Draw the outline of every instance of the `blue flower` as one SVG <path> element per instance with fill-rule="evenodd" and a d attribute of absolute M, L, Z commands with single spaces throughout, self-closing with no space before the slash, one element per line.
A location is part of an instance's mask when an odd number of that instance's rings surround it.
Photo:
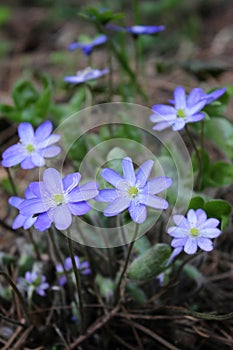
<path fill-rule="evenodd" d="M 100 190 L 99 194 L 95 199 L 98 201 L 109 202 L 104 211 L 104 216 L 115 216 L 127 209 L 128 209 L 132 220 L 137 223 L 143 223 L 146 219 L 147 214 L 146 207 L 147 206 L 160 210 L 167 209 L 168 205 L 167 201 L 164 199 L 155 195 L 163 191 L 171 186 L 172 180 L 167 177 L 159 177 L 148 180 L 150 174 L 155 161 L 149 160 L 143 163 L 135 175 L 133 163 L 131 158 L 127 157 L 122 160 L 122 166 L 124 177 L 119 174 L 109 167 L 102 170 L 101 175 L 105 180 L 115 187 L 114 189 L 106 189 Z"/>
<path fill-rule="evenodd" d="M 107 39 L 107 36 L 105 35 L 100 35 L 93 40 L 88 42 L 74 42 L 70 44 L 69 43 L 68 50 L 72 51 L 79 48 L 82 49 L 83 53 L 88 56 L 91 54 L 95 46 L 98 46 L 103 44 L 106 43 Z"/>
<path fill-rule="evenodd" d="M 207 215 L 205 211 L 201 209 L 194 210 L 190 209 L 187 214 L 187 218 L 182 215 L 174 215 L 173 220 L 176 225 L 168 228 L 168 234 L 173 237 L 174 237 L 171 243 L 172 247 L 175 248 L 173 255 L 178 255 L 184 247 L 184 251 L 188 254 L 196 254 L 198 247 L 205 251 L 209 251 L 213 250 L 213 244 L 211 240 L 212 239 L 217 237 L 221 234 L 221 230 L 217 228 L 220 222 L 215 218 L 207 218 Z"/>
<path fill-rule="evenodd" d="M 34 132 L 33 128 L 31 124 L 27 122 L 20 123 L 18 127 L 18 134 L 20 139 L 18 143 L 10 147 L 3 152 L 2 157 L 3 158 L 2 163 L 2 167 L 9 167 L 14 166 L 20 164 L 22 169 L 31 169 L 35 167 L 40 167 L 45 165 L 45 158 L 52 158 L 56 156 L 60 153 L 61 149 L 57 146 L 52 145 L 60 140 L 60 135 L 55 134 L 51 135 L 52 129 L 52 123 L 49 121 L 45 121 Z"/>
<path fill-rule="evenodd" d="M 13 229 L 17 229 L 21 227 L 22 227 L 26 230 L 32 226 L 33 226 L 35 222 L 37 219 L 37 217 L 33 217 L 32 215 L 28 216 L 25 216 L 19 213 L 14 220 L 12 227 Z M 19 210 L 20 205 L 24 202 L 25 199 L 15 196 L 13 196 L 9 198 L 9 204 L 11 205 Z M 24 194 L 26 199 L 37 198 L 36 197 L 33 193 L 32 193 L 30 184 L 25 191 L 25 193 Z"/>
<path fill-rule="evenodd" d="M 203 119 L 206 115 L 202 112 L 200 112 L 206 104 L 206 99 L 200 98 L 202 99 L 197 98 L 197 94 L 192 91 L 187 98 L 183 87 L 177 87 L 174 92 L 174 101 L 169 101 L 174 104 L 174 106 L 164 105 L 155 105 L 151 107 L 154 113 L 150 116 L 150 120 L 157 124 L 152 128 L 155 130 L 162 130 L 171 126 L 172 126 L 173 130 L 180 130 L 184 128 L 187 123 L 197 122 Z"/>
<path fill-rule="evenodd" d="M 85 83 L 86 81 L 93 80 L 97 79 L 104 75 L 109 73 L 109 69 L 108 68 L 102 69 L 104 70 L 94 69 L 93 69 L 89 67 L 85 69 L 76 73 L 76 75 L 72 76 L 68 76 L 63 79 L 68 83 L 77 84 Z"/>
<path fill-rule="evenodd" d="M 46 295 L 45 290 L 49 288 L 49 284 L 46 281 L 46 277 L 43 275 L 39 275 L 35 272 L 31 272 L 27 271 L 24 278 L 19 278 L 19 280 L 18 281 L 22 288 L 27 292 L 29 291 L 29 288 L 33 288 L 33 290 L 35 290 L 37 294 L 41 296 L 45 296 Z"/>
<path fill-rule="evenodd" d="M 91 273 L 89 262 L 87 261 L 80 262 L 80 260 L 78 256 L 75 256 L 75 263 L 76 267 L 83 275 L 87 275 Z M 60 263 L 56 265 L 56 271 L 58 272 L 59 276 L 59 285 L 63 286 L 64 285 L 67 283 L 67 280 L 62 267 L 61 263 Z M 69 273 L 73 271 L 73 267 L 71 258 L 69 257 L 65 259 L 64 264 L 65 270 Z"/>
<path fill-rule="evenodd" d="M 106 28 L 117 31 L 121 32 L 125 31 L 131 34 L 136 37 L 140 35 L 153 35 L 164 30 L 165 30 L 165 26 L 162 25 L 158 26 L 148 26 L 140 25 L 121 27 L 116 25 L 110 24 L 109 23 L 106 27 Z"/>
<path fill-rule="evenodd" d="M 60 230 L 65 230 L 72 224 L 72 215 L 85 215 L 91 208 L 89 204 L 85 201 L 97 196 L 98 192 L 96 182 L 90 182 L 78 187 L 81 176 L 78 172 L 66 176 L 62 179 L 60 174 L 56 169 L 48 168 L 43 172 L 43 181 L 31 183 L 31 190 L 36 198 L 26 199 L 19 205 L 20 214 L 28 217 L 32 215 L 38 216 L 34 225 L 38 230 L 43 231 L 49 228 L 53 221 L 56 228 Z"/>
<path fill-rule="evenodd" d="M 152 128 L 159 131 L 167 128 L 171 126 L 173 130 L 177 131 L 183 129 L 187 123 L 191 123 L 201 121 L 205 116 L 204 112 L 200 112 L 206 105 L 211 103 L 217 99 L 225 93 L 226 88 L 219 89 L 210 93 L 206 93 L 200 88 L 193 88 L 187 97 L 183 87 L 177 87 L 174 92 L 174 100 L 170 100 L 168 101 L 175 106 L 163 105 L 156 105 L 152 106 L 153 113 L 150 117 L 150 121 L 157 124 Z"/>

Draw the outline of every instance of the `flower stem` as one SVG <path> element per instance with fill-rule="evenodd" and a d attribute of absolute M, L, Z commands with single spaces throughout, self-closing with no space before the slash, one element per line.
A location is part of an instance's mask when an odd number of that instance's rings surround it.
<path fill-rule="evenodd" d="M 199 151 L 197 147 L 190 131 L 189 130 L 188 126 L 186 124 L 185 129 L 188 136 L 192 146 L 196 154 L 198 163 L 198 172 L 195 184 L 195 188 L 198 190 L 200 189 L 202 174 L 202 159 Z"/>
<path fill-rule="evenodd" d="M 8 274 L 2 271 L 0 271 L 0 275 L 2 275 L 7 281 L 11 286 L 18 298 L 20 302 L 23 313 L 24 312 L 27 323 L 30 324 L 30 318 L 27 309 L 27 307 L 23 298 L 15 283 L 12 280 Z"/>
<path fill-rule="evenodd" d="M 119 296 L 121 300 L 122 299 L 124 290 L 124 283 L 125 277 L 130 259 L 132 250 L 134 245 L 135 240 L 139 231 L 139 224 L 136 224 L 136 227 L 133 238 L 130 244 L 129 245 L 125 261 L 117 286 L 116 291 L 116 300 L 118 300 Z"/>
<path fill-rule="evenodd" d="M 82 294 L 80 280 L 79 274 L 76 265 L 73 248 L 72 244 L 71 233 L 69 229 L 67 229 L 67 238 L 70 255 L 72 262 L 74 272 L 75 276 L 77 290 L 78 294 L 79 302 L 80 322 L 81 326 L 80 325 L 81 331 L 82 334 L 84 330 L 84 311 Z"/>
<path fill-rule="evenodd" d="M 27 230 L 29 237 L 30 241 L 33 246 L 35 251 L 36 257 L 37 260 L 41 260 L 41 258 L 39 250 L 37 244 L 34 239 L 33 234 L 31 229 L 30 228 Z"/>
<path fill-rule="evenodd" d="M 11 172 L 9 168 L 5 168 L 7 172 L 9 180 L 11 185 L 12 191 L 14 196 L 18 196 L 18 195 L 15 184 L 13 178 L 11 174 Z"/>

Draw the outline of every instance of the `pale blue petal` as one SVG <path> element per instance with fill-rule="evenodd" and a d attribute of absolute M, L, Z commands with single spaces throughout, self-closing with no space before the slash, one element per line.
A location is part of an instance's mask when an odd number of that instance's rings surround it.
<path fill-rule="evenodd" d="M 132 200 L 129 207 L 129 212 L 132 220 L 137 223 L 139 224 L 143 223 L 146 219 L 147 215 L 146 206 L 141 204 L 135 204 L 134 200 L 133 202 Z"/>
<path fill-rule="evenodd" d="M 45 170 L 43 174 L 43 180 L 45 187 L 48 191 L 49 193 L 54 194 L 61 194 L 63 191 L 63 186 L 60 172 L 53 168 L 49 168 Z"/>
<path fill-rule="evenodd" d="M 96 201 L 101 202 L 111 202 L 118 198 L 118 195 L 117 190 L 113 189 L 102 189 L 104 190 L 100 190 L 98 196 L 96 197 L 95 198 Z"/>
<path fill-rule="evenodd" d="M 78 188 L 71 191 L 66 197 L 69 202 L 79 202 L 91 199 L 97 196 L 98 194 L 98 184 L 95 182 L 90 182 L 83 185 Z"/>
<path fill-rule="evenodd" d="M 77 203 L 69 203 L 67 204 L 69 208 L 69 209 L 72 214 L 77 216 L 84 215 L 91 210 L 91 206 L 86 202 L 79 202 Z"/>
<path fill-rule="evenodd" d="M 29 199 L 39 197 L 40 199 L 41 195 L 41 189 L 42 183 L 40 182 L 31 182 L 29 186 L 26 189 L 24 194 L 26 199 Z"/>
<path fill-rule="evenodd" d="M 18 127 L 18 131 L 19 137 L 23 144 L 34 143 L 34 132 L 33 128 L 31 124 L 27 122 L 22 122 L 24 123 L 20 123 Z"/>
<path fill-rule="evenodd" d="M 32 152 L 31 159 L 32 161 L 35 165 L 36 166 L 40 167 L 45 165 L 45 159 L 38 153 L 34 152 L 33 154 Z"/>
<path fill-rule="evenodd" d="M 180 118 L 177 118 L 177 119 L 174 123 L 172 127 L 174 131 L 178 131 L 183 129 L 185 126 L 185 120 Z"/>
<path fill-rule="evenodd" d="M 18 209 L 19 209 L 20 204 L 24 201 L 24 199 L 16 196 L 11 196 L 13 197 L 10 197 L 8 201 L 10 205 Z"/>
<path fill-rule="evenodd" d="M 33 226 L 36 220 L 37 220 L 36 216 L 35 218 L 31 217 L 27 217 L 29 218 L 26 218 L 24 223 L 23 228 L 26 230 Z"/>
<path fill-rule="evenodd" d="M 192 115 L 197 113 L 201 111 L 202 109 L 206 104 L 206 100 L 204 100 L 206 99 L 202 100 L 197 103 L 191 107 L 189 109 L 189 113 Z"/>
<path fill-rule="evenodd" d="M 38 140 L 37 147 L 41 149 L 42 149 L 46 148 L 55 143 L 59 141 L 61 137 L 62 136 L 57 134 L 53 134 L 44 140 L 40 142 Z"/>
<path fill-rule="evenodd" d="M 188 239 L 187 237 L 183 238 L 174 238 L 171 243 L 171 245 L 173 248 L 182 247 L 185 245 Z"/>
<path fill-rule="evenodd" d="M 12 157 L 13 156 L 14 156 L 19 153 L 22 154 L 27 155 L 27 153 L 24 146 L 22 144 L 18 143 L 14 145 L 13 145 L 8 148 L 3 152 L 2 157 L 3 159 Z"/>
<path fill-rule="evenodd" d="M 142 164 L 138 170 L 136 176 L 136 182 L 140 188 L 145 186 L 148 179 L 152 170 L 154 163 L 154 161 L 152 160 L 148 160 Z"/>
<path fill-rule="evenodd" d="M 136 181 L 136 178 L 133 163 L 131 158 L 127 157 L 122 160 L 122 166 L 124 177 L 129 183 L 132 186 L 134 186 Z"/>
<path fill-rule="evenodd" d="M 71 226 L 72 222 L 72 216 L 70 211 L 67 205 L 63 204 L 64 205 L 57 206 L 54 210 L 54 216 L 53 218 L 55 227 L 60 230 L 65 230 Z"/>
<path fill-rule="evenodd" d="M 195 254 L 197 250 L 197 240 L 192 238 L 188 238 L 187 241 L 184 246 L 184 251 L 188 254 Z"/>
<path fill-rule="evenodd" d="M 192 89 L 187 98 L 187 105 L 189 108 L 196 104 L 198 102 L 205 97 L 205 94 L 201 88 L 196 88 Z"/>
<path fill-rule="evenodd" d="M 175 115 L 176 117 L 176 110 L 173 106 L 159 104 L 157 105 L 152 106 L 152 110 L 162 116 L 164 116 L 165 119 L 170 118 L 174 118 Z"/>
<path fill-rule="evenodd" d="M 174 226 L 170 227 L 169 227 L 167 231 L 170 236 L 177 238 L 185 238 L 187 235 L 187 231 L 182 228 Z"/>
<path fill-rule="evenodd" d="M 137 196 L 140 203 L 146 205 L 155 209 L 162 210 L 167 209 L 168 207 L 168 202 L 164 199 L 160 197 L 151 195 L 150 194 L 148 195 L 141 194 Z"/>
<path fill-rule="evenodd" d="M 7 149 L 2 155 L 3 159 L 1 164 L 2 164 L 3 167 L 9 167 L 17 165 L 21 163 L 27 156 L 27 154 L 23 146 L 19 144 L 15 145 L 14 145 Z"/>
<path fill-rule="evenodd" d="M 78 172 L 74 172 L 76 173 L 69 174 L 67 175 L 62 179 L 63 187 L 65 191 L 69 192 L 73 189 L 77 187 L 79 183 L 81 178 L 81 174 Z"/>
<path fill-rule="evenodd" d="M 207 220 L 207 216 L 206 212 L 202 209 L 197 209 L 196 212 L 197 221 L 197 225 L 198 227 L 202 224 Z"/>
<path fill-rule="evenodd" d="M 179 226 L 183 228 L 190 229 L 190 225 L 187 219 L 188 218 L 186 218 L 182 215 L 174 215 L 173 218 L 174 223 Z"/>
<path fill-rule="evenodd" d="M 217 228 L 207 228 L 203 229 L 200 229 L 199 231 L 200 237 L 209 238 L 214 238 L 218 237 L 221 233 L 221 230 Z"/>
<path fill-rule="evenodd" d="M 129 207 L 131 201 L 130 198 L 121 197 L 112 202 L 105 208 L 104 213 L 105 216 L 113 216 L 117 215 L 122 212 Z"/>
<path fill-rule="evenodd" d="M 61 152 L 61 148 L 58 146 L 49 146 L 49 147 L 44 149 L 40 151 L 41 156 L 42 156 L 46 158 L 52 158 L 56 156 Z"/>
<path fill-rule="evenodd" d="M 186 123 L 191 123 L 200 121 L 204 119 L 205 118 L 205 114 L 204 113 L 201 113 L 197 114 L 190 116 L 187 118 L 186 119 Z"/>
<path fill-rule="evenodd" d="M 24 200 L 22 204 L 19 207 L 20 213 L 23 215 L 28 216 L 26 217 L 30 216 L 45 212 L 46 210 L 44 203 L 39 199 L 35 198 L 37 199 L 28 199 Z"/>
<path fill-rule="evenodd" d="M 213 244 L 211 240 L 207 238 L 202 237 L 198 237 L 197 239 L 197 243 L 200 248 L 205 251 L 209 251 L 213 250 Z"/>
<path fill-rule="evenodd" d="M 209 228 L 215 228 L 219 225 L 220 221 L 219 220 L 214 218 L 209 218 L 211 219 L 207 219 L 206 222 L 201 225 L 200 224 L 200 229 Z"/>
<path fill-rule="evenodd" d="M 185 91 L 183 87 L 177 87 L 174 92 L 174 98 L 175 106 L 176 110 L 181 109 L 183 110 L 186 109 L 186 96 Z"/>
<path fill-rule="evenodd" d="M 47 138 L 51 133 L 53 127 L 51 121 L 48 120 L 39 125 L 35 132 L 35 135 L 36 141 L 40 142 Z"/>
<path fill-rule="evenodd" d="M 148 181 L 143 192 L 146 193 L 153 194 L 151 195 L 157 194 L 165 190 L 170 187 L 172 183 L 172 179 L 167 177 L 162 176 L 160 177 L 154 178 Z"/>
<path fill-rule="evenodd" d="M 160 122 L 156 125 L 152 127 L 154 128 L 151 129 L 158 131 L 161 131 L 167 128 L 168 128 L 173 125 L 173 122 L 170 122 L 170 123 L 166 121 L 164 122 Z"/>
<path fill-rule="evenodd" d="M 32 156 L 27 156 L 27 158 L 22 161 L 21 164 L 21 168 L 27 170 L 35 168 L 35 164 L 32 162 L 31 157 Z"/>
<path fill-rule="evenodd" d="M 197 224 L 197 216 L 195 210 L 191 209 L 190 209 L 187 214 L 187 218 L 189 223 L 191 227 L 195 227 Z"/>
<path fill-rule="evenodd" d="M 13 229 L 17 229 L 21 227 L 23 227 L 24 223 L 27 218 L 27 217 L 20 214 L 18 214 L 14 220 L 12 226 Z"/>
<path fill-rule="evenodd" d="M 108 168 L 106 168 L 102 170 L 101 175 L 104 179 L 112 185 L 112 186 L 117 187 L 118 184 L 123 180 L 122 176 L 120 176 L 117 172 L 112 169 Z"/>
<path fill-rule="evenodd" d="M 52 221 L 50 217 L 49 217 L 47 213 L 43 213 L 39 215 L 36 220 L 34 226 L 37 230 L 42 231 L 44 231 L 50 228 L 52 223 Z"/>

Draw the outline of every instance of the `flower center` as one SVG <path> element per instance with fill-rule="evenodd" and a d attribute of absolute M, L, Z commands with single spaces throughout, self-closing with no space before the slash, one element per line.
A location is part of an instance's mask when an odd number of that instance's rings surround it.
<path fill-rule="evenodd" d="M 177 112 L 177 116 L 181 118 L 184 118 L 186 115 L 185 110 L 181 109 L 178 109 Z"/>
<path fill-rule="evenodd" d="M 62 204 L 64 200 L 64 195 L 62 194 L 55 194 L 53 197 L 53 199 L 57 206 Z"/>
<path fill-rule="evenodd" d="M 27 152 L 29 153 L 33 153 L 35 150 L 35 148 L 33 144 L 27 144 L 26 147 Z"/>
<path fill-rule="evenodd" d="M 131 197 L 135 198 L 137 196 L 138 192 L 138 191 L 137 187 L 133 186 L 130 186 L 128 189 L 128 193 Z"/>
<path fill-rule="evenodd" d="M 190 230 L 190 234 L 194 237 L 198 236 L 199 232 L 200 231 L 196 228 L 191 228 Z"/>

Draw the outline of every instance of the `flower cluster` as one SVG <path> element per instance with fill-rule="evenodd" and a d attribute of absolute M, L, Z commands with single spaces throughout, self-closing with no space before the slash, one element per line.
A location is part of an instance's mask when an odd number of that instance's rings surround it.
<path fill-rule="evenodd" d="M 35 290 L 38 295 L 42 296 L 46 296 L 46 294 L 45 290 L 49 288 L 49 284 L 46 282 L 46 278 L 44 275 L 40 275 L 35 272 L 31 272 L 27 271 L 24 278 L 19 278 L 18 282 L 21 287 L 27 292 L 29 292 L 30 287 L 33 291 Z"/>
<path fill-rule="evenodd" d="M 190 209 L 187 214 L 187 218 L 182 215 L 174 215 L 173 220 L 176 226 L 168 227 L 168 234 L 173 237 L 171 244 L 174 248 L 177 256 L 183 249 L 188 254 L 196 254 L 198 247 L 204 251 L 209 251 L 213 250 L 213 244 L 211 240 L 212 239 L 217 237 L 221 234 L 221 230 L 217 228 L 220 222 L 215 218 L 207 218 L 206 212 L 201 209 L 196 210 Z"/>
<path fill-rule="evenodd" d="M 74 256 L 76 268 L 84 275 L 89 275 L 91 272 L 90 265 L 88 261 L 85 261 L 81 262 L 78 256 Z M 59 276 L 59 285 L 62 286 L 66 284 L 67 282 L 67 280 L 61 263 L 60 263 L 56 265 L 56 270 Z M 72 259 L 69 257 L 65 259 L 64 263 L 64 267 L 67 273 L 71 273 L 73 270 Z"/>
<path fill-rule="evenodd" d="M 157 26 L 136 25 L 132 26 L 121 27 L 116 25 L 110 24 L 109 24 L 106 26 L 108 30 L 109 29 L 121 32 L 127 32 L 133 35 L 133 36 L 137 37 L 140 35 L 153 35 L 164 30 L 165 30 L 165 26 L 161 25 Z"/>
<path fill-rule="evenodd" d="M 30 123 L 26 122 L 19 124 L 18 131 L 19 139 L 20 137 L 19 143 L 8 148 L 2 155 L 2 167 L 11 167 L 20 164 L 23 169 L 31 169 L 35 167 L 40 167 L 45 165 L 45 158 L 52 158 L 58 155 L 61 150 L 59 146 L 54 146 L 54 144 L 60 140 L 60 135 L 54 134 L 51 135 L 52 131 L 52 123 L 49 121 L 45 121 L 34 132 L 32 125 Z"/>
<path fill-rule="evenodd" d="M 147 214 L 146 210 L 146 206 L 148 206 L 158 210 L 162 210 L 167 209 L 168 205 L 166 200 L 155 195 L 171 186 L 172 180 L 166 177 L 159 177 L 148 180 L 150 174 L 154 164 L 155 163 L 151 160 L 144 162 L 135 175 L 132 159 L 128 157 L 122 160 L 123 177 L 112 169 L 108 168 L 104 169 L 100 175 L 116 189 L 105 189 L 101 190 L 96 200 L 109 203 L 104 211 L 104 216 L 115 216 L 127 209 L 128 209 L 132 220 L 138 224 L 143 223 L 146 219 Z"/>
<path fill-rule="evenodd" d="M 177 131 L 183 129 L 187 123 L 192 123 L 200 121 L 206 116 L 202 110 L 207 104 L 211 103 L 217 99 L 225 93 L 226 89 L 224 88 L 215 91 L 211 93 L 207 94 L 200 88 L 196 88 L 191 91 L 187 97 L 183 87 L 177 87 L 174 92 L 174 100 L 168 101 L 174 106 L 164 105 L 160 105 L 160 104 L 152 106 L 153 113 L 150 117 L 151 121 L 156 124 L 153 129 L 158 131 L 163 130 L 171 126 L 173 130 Z"/>

